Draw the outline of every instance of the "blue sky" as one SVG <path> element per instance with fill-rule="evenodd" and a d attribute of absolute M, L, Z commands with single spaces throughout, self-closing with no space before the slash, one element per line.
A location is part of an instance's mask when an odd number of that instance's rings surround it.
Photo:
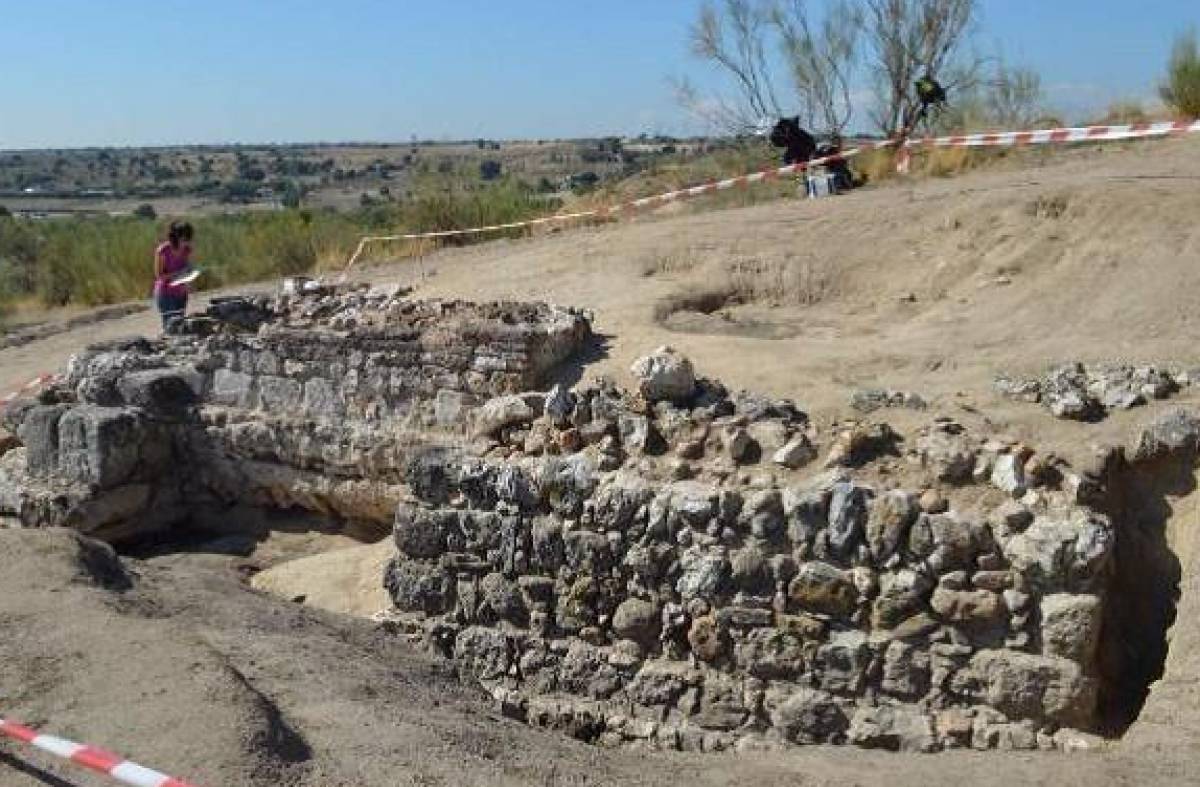
<path fill-rule="evenodd" d="M 552 137 L 649 132 L 681 133 L 700 130 L 676 105 L 666 78 L 688 74 L 708 82 L 706 67 L 689 56 L 685 39 L 700 0 L 440 0 L 325 0 L 155 0 L 0 0 L 0 148 L 274 141 L 405 140 L 409 138 Z M 1198 0 L 985 0 L 976 41 L 981 48 L 1041 71 L 1050 103 L 1071 118 L 1124 97 L 1152 98 L 1174 34 L 1200 21 Z"/>

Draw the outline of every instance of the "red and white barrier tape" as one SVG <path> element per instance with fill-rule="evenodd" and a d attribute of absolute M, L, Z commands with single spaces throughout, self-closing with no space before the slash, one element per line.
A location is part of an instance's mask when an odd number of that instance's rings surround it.
<path fill-rule="evenodd" d="M 478 234 L 590 218 L 606 218 L 611 215 L 664 205 L 671 202 L 798 173 L 809 167 L 822 165 L 848 159 L 863 152 L 898 146 L 902 140 L 893 139 L 876 142 L 868 142 L 836 155 L 752 173 L 624 202 L 619 207 L 607 207 L 502 224 L 455 230 L 372 236 L 366 236 L 361 239 L 342 274 L 343 279 L 370 243 L 430 239 Z M 1046 129 L 1027 131 L 1010 131 L 912 139 L 903 141 L 904 148 L 977 147 L 990 147 L 1113 141 L 1156 137 L 1200 132 L 1200 120 Z"/>
<path fill-rule="evenodd" d="M 54 380 L 56 376 L 52 374 L 41 374 L 18 389 L 9 393 L 0 396 L 0 410 L 18 398 L 27 394 L 32 391 L 45 386 Z"/>
<path fill-rule="evenodd" d="M 10 720 L 0 719 L 0 734 L 22 742 L 91 770 L 104 774 L 124 784 L 134 787 L 195 787 L 186 782 L 126 760 L 120 756 L 96 747 L 80 744 L 55 736 L 40 734 L 32 729 Z"/>
<path fill-rule="evenodd" d="M 1092 126 L 1021 131 L 1010 131 L 929 138 L 908 139 L 905 147 L 967 147 L 1016 146 L 1040 144 L 1061 144 L 1129 140 L 1200 132 L 1200 120 L 1194 121 L 1174 121 L 1121 125 Z M 887 146 L 895 143 L 888 141 L 875 146 Z"/>
<path fill-rule="evenodd" d="M 685 199 L 735 187 L 740 187 L 770 179 L 800 173 L 807 168 L 846 160 L 868 148 L 857 148 L 834 155 L 818 158 L 777 168 L 770 168 L 744 175 L 694 186 L 625 202 L 614 208 L 605 207 L 584 211 L 553 215 L 529 220 L 465 229 L 377 236 L 365 236 L 360 241 L 346 266 L 343 277 L 359 258 L 369 243 L 440 238 L 476 234 L 577 220 L 583 218 L 605 218 L 618 213 L 630 213 L 644 208 L 660 206 L 681 199 Z M 879 143 L 877 147 L 885 147 L 886 143 Z"/>

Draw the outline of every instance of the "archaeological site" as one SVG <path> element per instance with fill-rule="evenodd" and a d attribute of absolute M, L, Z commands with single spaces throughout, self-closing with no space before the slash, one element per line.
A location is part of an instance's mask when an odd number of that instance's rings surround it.
<path fill-rule="evenodd" d="M 9 527 L 65 527 L 118 547 L 253 533 L 280 512 L 299 510 L 329 518 L 362 541 L 390 536 L 395 549 L 377 577 L 391 603 L 374 616 L 384 630 L 453 663 L 462 678 L 482 688 L 504 716 L 601 746 L 713 752 L 822 743 L 928 754 L 951 749 L 1072 751 L 1120 736 L 1136 719 L 1163 668 L 1181 573 L 1156 502 L 1190 475 L 1200 438 L 1200 418 L 1172 409 L 1147 426 L 1136 445 L 1099 450 L 1085 466 L 1072 466 L 1044 447 L 974 430 L 927 408 L 920 396 L 866 391 L 855 394 L 855 418 L 818 429 L 796 402 L 727 388 L 670 347 L 650 348 L 630 369 L 637 387 L 626 389 L 605 378 L 571 385 L 560 378 L 597 344 L 590 313 L 539 303 L 418 300 L 401 288 L 313 286 L 302 294 L 218 299 L 162 339 L 105 340 L 76 354 L 57 383 L 4 412 L 9 437 L 0 464 L 0 517 Z M 1189 381 L 1181 371 L 1142 369 L 1104 377 L 1096 402 L 1161 399 Z M 907 434 L 889 427 L 886 407 L 905 407 L 925 423 Z M 1063 417 L 1095 407 L 1079 396 L 1064 415 L 1061 396 L 1049 406 Z M 1008 384 L 1028 397 L 1038 386 Z"/>

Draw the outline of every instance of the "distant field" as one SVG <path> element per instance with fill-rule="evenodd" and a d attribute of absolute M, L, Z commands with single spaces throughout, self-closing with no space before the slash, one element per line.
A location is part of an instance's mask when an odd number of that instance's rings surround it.
<path fill-rule="evenodd" d="M 147 204 L 159 215 L 212 214 L 291 206 L 345 210 L 372 204 L 401 202 L 430 192 L 471 191 L 505 179 L 541 194 L 555 194 L 610 182 L 640 171 L 662 159 L 705 150 L 709 144 L 701 140 L 603 140 L 421 142 L 380 144 L 276 145 L 0 151 L 0 204 L 10 212 L 42 218 L 73 214 L 89 215 L 130 213 Z"/>

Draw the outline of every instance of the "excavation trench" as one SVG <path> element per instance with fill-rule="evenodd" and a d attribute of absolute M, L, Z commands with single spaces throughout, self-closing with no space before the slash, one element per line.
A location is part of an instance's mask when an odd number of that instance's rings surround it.
<path fill-rule="evenodd" d="M 1075 492 L 1039 476 L 1034 503 L 1022 503 L 1014 468 L 1026 449 L 966 435 L 961 425 L 942 418 L 904 439 L 906 455 L 896 455 L 897 436 L 882 424 L 856 426 L 826 438 L 794 404 L 691 379 L 686 396 L 630 393 L 605 380 L 542 394 L 553 369 L 584 352 L 591 328 L 583 314 L 544 305 L 410 302 L 398 297 L 352 295 L 258 307 L 262 324 L 251 334 L 196 324 L 197 336 L 92 348 L 74 362 L 66 383 L 12 415 L 23 445 L 0 458 L 0 517 L 25 526 L 67 525 L 109 540 L 127 555 L 151 559 L 204 553 L 248 557 L 279 578 L 260 587 L 293 600 L 366 616 L 390 606 L 389 625 L 455 658 L 461 673 L 489 689 L 508 715 L 603 742 L 701 750 L 730 748 L 747 738 L 899 749 L 1071 747 L 1071 727 L 1118 737 L 1134 723 L 1163 667 L 1193 526 L 1194 450 L 1166 450 L 1109 462 L 1085 506 Z M 674 382 L 692 372 L 665 350 L 649 366 Z M 301 589 L 316 576 L 331 580 L 312 592 Z"/>
<path fill-rule="evenodd" d="M 1196 532 L 1197 476 L 1194 458 L 1190 453 L 1176 454 L 1130 463 L 1119 459 L 1109 465 L 1107 494 L 1102 506 L 1117 525 L 1111 576 L 1105 592 L 1106 601 L 1097 662 L 1101 684 L 1097 715 L 1097 730 L 1110 737 L 1123 736 L 1140 716 L 1152 684 L 1163 677 L 1172 630 L 1176 624 L 1182 576 L 1181 556 L 1190 553 Z"/>

